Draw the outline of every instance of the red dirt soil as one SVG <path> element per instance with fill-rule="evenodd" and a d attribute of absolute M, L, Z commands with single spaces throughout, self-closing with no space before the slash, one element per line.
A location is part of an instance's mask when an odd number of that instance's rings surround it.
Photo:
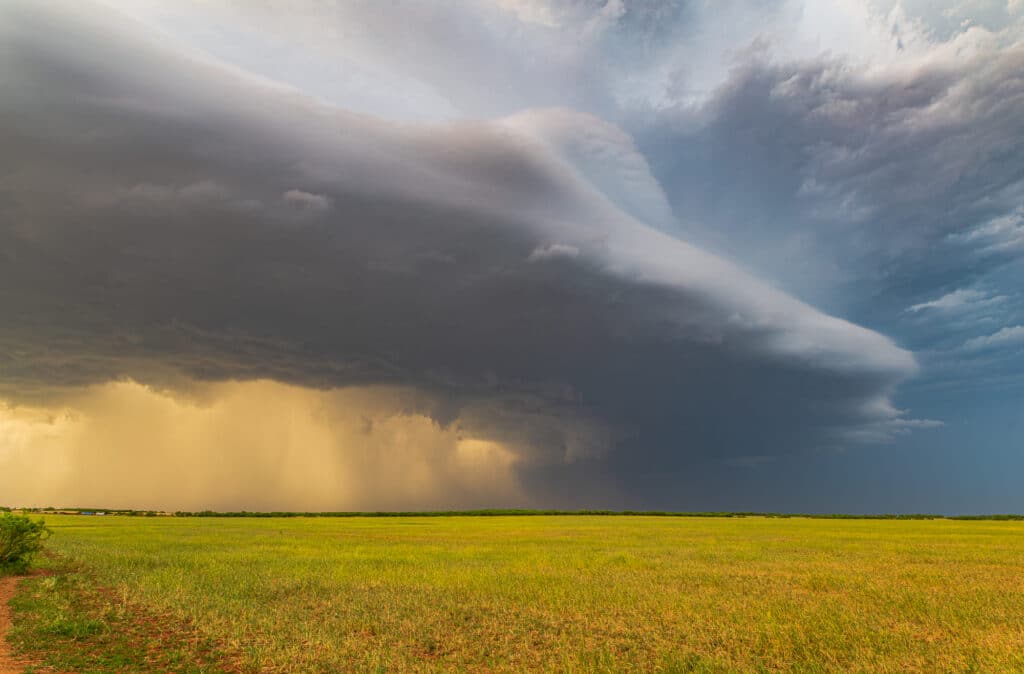
<path fill-rule="evenodd" d="M 11 613 L 8 603 L 14 596 L 19 578 L 8 576 L 0 578 L 0 674 L 21 674 L 28 663 L 21 662 L 14 659 L 7 638 L 7 634 L 12 624 Z"/>
<path fill-rule="evenodd" d="M 18 582 L 28 576 L 1 576 L 0 581 L 0 674 L 22 674 L 29 665 L 38 664 L 33 660 L 17 657 L 12 653 L 7 637 L 13 621 L 9 603 L 16 593 Z M 51 573 L 43 570 L 33 570 L 30 575 L 34 576 L 43 575 L 51 575 Z M 54 670 L 48 667 L 42 668 L 37 667 L 35 671 L 44 672 L 53 672 Z"/>

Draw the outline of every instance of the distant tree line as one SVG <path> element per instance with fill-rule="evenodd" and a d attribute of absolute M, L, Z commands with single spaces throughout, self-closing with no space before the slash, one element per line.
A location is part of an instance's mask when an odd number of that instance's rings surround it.
<path fill-rule="evenodd" d="M 186 517 L 278 518 L 297 517 L 397 517 L 534 516 L 637 516 L 660 517 L 739 518 L 748 517 L 877 520 L 985 520 L 1024 521 L 1024 514 L 947 515 L 927 513 L 895 514 L 891 513 L 863 514 L 835 513 L 795 513 L 740 511 L 671 511 L 649 510 L 568 510 L 546 509 L 489 509 L 422 511 L 325 511 L 309 512 L 287 511 L 170 511 L 91 508 L 49 508 L 19 508 L 20 512 L 64 514 L 98 514 L 124 516 L 149 517 L 163 516 Z M 9 507 L 0 506 L 0 511 L 11 511 Z"/>
<path fill-rule="evenodd" d="M 173 515 L 181 517 L 414 517 L 493 516 L 637 516 L 662 517 L 740 518 L 751 517 L 782 518 L 900 520 L 1024 520 L 1023 514 L 958 515 L 951 516 L 925 513 L 905 514 L 786 513 L 743 511 L 668 511 L 646 510 L 564 510 L 542 509 L 479 509 L 475 510 L 431 511 L 347 511 L 329 512 L 253 511 L 235 511 L 221 512 L 209 510 L 195 512 L 177 511 Z"/>

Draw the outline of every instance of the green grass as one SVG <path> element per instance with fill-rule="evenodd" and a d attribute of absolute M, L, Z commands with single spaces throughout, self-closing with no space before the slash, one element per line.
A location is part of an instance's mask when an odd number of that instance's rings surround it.
<path fill-rule="evenodd" d="M 1024 522 L 634 517 L 258 518 L 141 518 L 50 516 L 46 522 L 55 530 L 48 547 L 86 569 L 53 582 L 79 586 L 72 594 L 43 590 L 48 578 L 29 579 L 14 606 L 21 648 L 37 655 L 73 644 L 78 652 L 105 652 L 95 634 L 118 634 L 107 614 L 75 610 L 69 597 L 96 597 L 100 586 L 126 616 L 141 610 L 193 632 L 224 662 L 249 671 L 455 670 L 876 671 L 1024 671 Z M 40 630 L 61 601 L 68 626 L 50 635 Z M 170 670 L 202 670 L 200 656 L 182 651 Z M 62 668 L 105 671 L 118 665 L 68 665 Z"/>
<path fill-rule="evenodd" d="M 40 671 L 113 672 L 215 672 L 231 668 L 237 658 L 223 649 L 217 641 L 171 615 L 160 615 L 145 607 L 131 602 L 107 588 L 97 586 L 92 574 L 65 561 L 51 558 L 41 564 L 46 575 L 22 579 L 20 591 L 10 604 L 16 616 L 15 624 L 8 637 L 17 649 L 48 668 Z"/>

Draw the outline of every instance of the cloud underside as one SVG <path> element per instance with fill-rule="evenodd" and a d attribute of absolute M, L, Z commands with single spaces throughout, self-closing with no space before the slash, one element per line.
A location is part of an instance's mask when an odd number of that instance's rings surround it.
<path fill-rule="evenodd" d="M 335 484 L 309 507 L 388 507 L 375 496 L 385 492 L 352 487 L 352 475 L 373 486 L 420 463 L 441 466 L 423 481 L 395 479 L 391 502 L 402 507 L 486 504 L 488 494 L 503 502 L 573 504 L 599 488 L 613 489 L 624 505 L 650 502 L 655 489 L 671 494 L 693 463 L 806 452 L 866 439 L 884 439 L 908 427 L 902 413 L 889 402 L 896 385 L 916 370 L 913 358 L 884 337 L 824 314 L 756 281 L 740 269 L 650 227 L 640 217 L 665 211 L 662 194 L 626 135 L 593 117 L 563 110 L 537 110 L 490 122 L 461 122 L 434 126 L 392 124 L 326 106 L 190 55 L 184 56 L 93 11 L 58 11 L 13 2 L 0 12 L 0 396 L 33 410 L 78 410 L 86 418 L 116 424 L 117 391 L 171 407 L 204 390 L 198 410 L 231 409 L 235 422 L 206 428 L 202 455 L 223 466 L 244 461 L 245 441 L 225 441 L 217 429 L 243 427 L 239 419 L 374 401 L 366 416 L 406 426 L 406 436 L 430 439 L 414 462 L 402 449 L 397 430 L 371 440 L 353 430 L 322 431 L 309 459 L 317 465 L 344 465 Z M 113 444 L 125 455 L 145 455 L 147 447 L 173 464 L 200 470 L 198 457 L 175 464 L 173 423 L 154 424 L 154 433 L 168 434 L 143 443 L 144 428 Z M 94 424 L 76 434 L 82 453 L 103 441 Z M 255 457 L 275 457 L 266 439 L 251 445 Z M 362 422 L 350 413 L 336 428 L 358 428 Z M 465 457 L 479 453 L 491 477 Z M 117 463 L 109 452 L 97 453 L 97 465 Z M 33 422 L 34 435 L 58 422 Z M 6 460 L 23 462 L 24 452 L 8 451 Z M 224 505 L 249 504 L 244 494 Z"/>

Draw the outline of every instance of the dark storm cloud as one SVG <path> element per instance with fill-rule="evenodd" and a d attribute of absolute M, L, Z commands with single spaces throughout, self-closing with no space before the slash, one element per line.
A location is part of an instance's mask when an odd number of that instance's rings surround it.
<path fill-rule="evenodd" d="M 989 344 L 988 338 L 1023 322 L 1021 205 L 1024 201 L 1024 59 L 1021 24 L 1005 21 L 990 28 L 963 28 L 918 50 L 882 63 L 839 54 L 785 59 L 763 44 L 740 56 L 725 80 L 706 101 L 682 102 L 635 115 L 638 142 L 683 224 L 684 236 L 741 262 L 804 298 L 894 335 L 920 354 L 928 386 L 982 388 L 990 381 L 997 396 L 1004 395 L 1007 373 L 1019 370 L 1022 360 L 1010 341 L 994 340 L 992 350 L 962 348 L 964 344 Z"/>
<path fill-rule="evenodd" d="M 190 54 L 112 15 L 75 5 L 10 2 L 0 12 L 0 284 L 0 396 L 18 400 L 47 400 L 64 390 L 126 377 L 168 388 L 203 381 L 266 379 L 317 388 L 388 384 L 417 388 L 430 400 L 416 405 L 441 423 L 458 422 L 516 447 L 520 475 L 537 501 L 578 503 L 600 483 L 618 484 L 624 503 L 642 504 L 681 488 L 695 463 L 832 448 L 863 439 L 882 440 L 915 425 L 889 402 L 896 385 L 916 370 L 913 357 L 882 336 L 823 314 L 757 281 L 738 268 L 634 220 L 665 214 L 664 198 L 628 136 L 593 117 L 561 110 L 531 112 L 494 121 L 421 126 L 390 123 L 328 107 Z M 939 76 L 908 96 L 917 100 L 944 86 Z M 790 84 L 797 92 L 815 88 L 799 78 Z"/>
<path fill-rule="evenodd" d="M 679 216 L 719 227 L 718 244 L 775 277 L 787 278 L 786 268 L 811 249 L 825 258 L 813 261 L 827 271 L 830 264 L 843 267 L 832 280 L 924 272 L 961 271 L 977 263 L 950 240 L 996 219 L 1011 217 L 1020 206 L 1024 182 L 1024 46 L 980 31 L 963 35 L 957 44 L 921 59 L 886 69 L 857 65 L 839 56 L 777 63 L 767 51 L 756 51 L 741 61 L 708 101 L 661 111 L 640 139 Z M 977 233 L 971 241 L 981 243 L 985 236 Z M 1009 239 L 1012 222 L 1004 228 Z"/>

